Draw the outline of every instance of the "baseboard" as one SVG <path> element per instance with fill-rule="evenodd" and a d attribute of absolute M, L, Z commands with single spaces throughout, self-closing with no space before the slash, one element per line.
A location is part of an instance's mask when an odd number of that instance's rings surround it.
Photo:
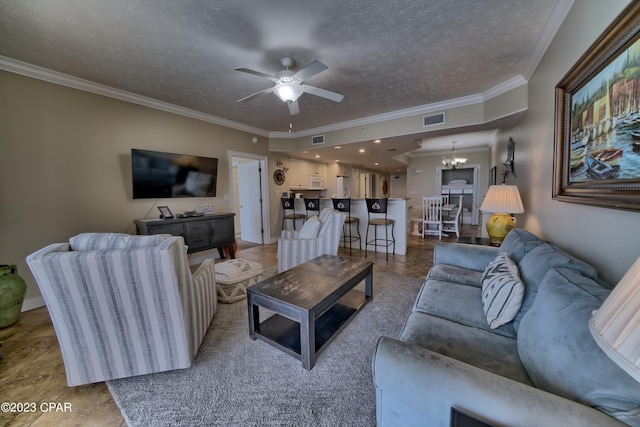
<path fill-rule="evenodd" d="M 33 298 L 25 299 L 22 306 L 21 312 L 29 311 L 37 308 L 45 306 L 44 300 L 43 300 L 42 296 L 38 296 Z"/>

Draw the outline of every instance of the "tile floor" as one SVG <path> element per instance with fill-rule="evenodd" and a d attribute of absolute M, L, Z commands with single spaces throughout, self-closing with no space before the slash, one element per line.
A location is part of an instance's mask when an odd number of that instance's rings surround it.
<path fill-rule="evenodd" d="M 0 425 L 11 426 L 107 426 L 112 427 L 127 426 L 105 383 L 99 383 L 71 388 L 67 387 L 62 359 L 57 340 L 46 308 L 42 307 L 21 314 L 19 321 L 15 324 L 0 330 L 0 341 L 4 358 L 0 362 L 0 402 L 13 402 L 19 405 L 25 405 L 30 412 L 0 412 Z M 407 255 L 392 255 L 386 262 L 384 252 L 368 252 L 368 258 L 374 262 L 374 268 L 379 271 L 390 271 L 410 277 L 423 278 L 431 266 L 433 247 L 438 240 L 432 236 L 424 238 L 409 236 Z M 254 245 L 241 243 L 236 257 L 258 262 L 266 267 L 277 265 L 277 245 Z M 207 257 L 206 252 L 190 255 L 191 264 L 198 263 L 198 258 Z M 475 235 L 478 229 L 469 226 L 463 228 L 463 235 Z M 350 257 L 361 258 L 365 256 L 364 251 L 355 249 Z M 340 248 L 339 255 L 349 257 L 349 249 Z M 442 240 L 456 241 L 454 236 Z"/>

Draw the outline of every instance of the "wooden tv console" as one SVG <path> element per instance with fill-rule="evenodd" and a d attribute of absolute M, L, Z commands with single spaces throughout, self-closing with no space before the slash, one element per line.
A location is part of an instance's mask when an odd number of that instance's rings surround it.
<path fill-rule="evenodd" d="M 217 248 L 221 258 L 224 258 L 223 248 L 227 248 L 231 259 L 235 258 L 233 244 L 235 240 L 234 219 L 235 213 L 218 213 L 202 216 L 177 218 L 173 219 L 144 219 L 134 220 L 136 227 L 137 234 L 141 235 L 164 234 L 170 234 L 176 236 L 183 236 L 185 243 L 188 247 L 188 253 L 196 252 L 213 248 Z"/>

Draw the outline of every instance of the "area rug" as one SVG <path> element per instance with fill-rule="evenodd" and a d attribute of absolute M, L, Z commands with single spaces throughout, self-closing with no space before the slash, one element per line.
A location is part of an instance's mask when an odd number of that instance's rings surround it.
<path fill-rule="evenodd" d="M 246 300 L 237 303 L 220 305 L 193 365 L 188 369 L 141 376 L 107 382 L 110 391 L 129 427 L 148 426 L 375 426 L 375 392 L 371 370 L 372 356 L 379 336 L 397 336 L 409 313 L 423 281 L 391 273 L 374 271 L 374 298 L 351 321 L 319 356 L 315 366 L 309 372 L 302 367 L 300 361 L 259 340 L 253 341 L 249 338 Z"/>

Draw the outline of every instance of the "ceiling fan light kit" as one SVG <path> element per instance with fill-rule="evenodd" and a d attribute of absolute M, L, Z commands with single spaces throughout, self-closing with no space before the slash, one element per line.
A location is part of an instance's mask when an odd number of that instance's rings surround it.
<path fill-rule="evenodd" d="M 295 73 L 289 69 L 294 65 L 294 60 L 288 57 L 281 58 L 281 64 L 285 69 L 273 75 L 245 68 L 235 68 L 235 70 L 267 79 L 273 82 L 275 86 L 255 93 L 238 100 L 238 102 L 248 102 L 261 95 L 272 92 L 276 94 L 281 100 L 289 105 L 289 111 L 291 115 L 295 115 L 299 113 L 299 107 L 297 103 L 298 99 L 304 92 L 336 102 L 340 102 L 344 95 L 314 86 L 301 84 L 306 80 L 319 73 L 329 68 L 320 62 L 315 60 Z"/>
<path fill-rule="evenodd" d="M 304 87 L 297 83 L 281 83 L 276 85 L 274 89 L 274 93 L 284 102 L 288 103 L 295 102 L 301 96 L 304 91 Z"/>

